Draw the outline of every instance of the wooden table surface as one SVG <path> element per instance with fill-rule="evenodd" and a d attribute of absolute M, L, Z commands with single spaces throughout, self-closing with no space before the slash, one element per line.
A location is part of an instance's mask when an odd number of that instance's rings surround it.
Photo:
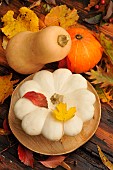
<path fill-rule="evenodd" d="M 113 164 L 113 109 L 109 106 L 107 104 L 103 104 L 101 105 L 102 109 L 102 114 L 100 123 L 98 128 L 94 136 L 85 144 L 78 149 L 69 154 L 68 155 L 65 161 L 70 166 L 72 170 L 107 170 L 106 166 L 101 162 L 97 149 L 97 145 L 99 145 L 104 153 Z M 31 170 L 33 169 L 25 165 L 19 160 L 17 151 L 18 143 L 17 139 L 11 134 L 9 137 L 0 135 L 0 170 Z M 4 3 L 0 7 L 0 18 L 10 9 L 14 10 L 16 14 L 18 10 L 21 6 L 24 6 L 17 0 L 12 0 L 9 6 Z M 0 128 L 4 127 L 3 126 L 3 120 L 7 117 L 9 109 L 10 101 L 10 97 L 8 97 L 3 104 L 0 105 Z M 7 65 L 5 66 L 0 65 L 0 75 L 9 74 L 7 73 L 13 72 L 13 78 L 18 78 L 18 77 L 22 79 L 25 77 L 16 73 L 11 69 Z M 38 158 L 42 156 L 34 152 L 34 159 L 35 157 L 34 166 L 33 170 L 45 170 L 49 169 L 45 167 L 38 162 Z M 1 46 L 3 34 L 0 31 L 0 57 L 3 58 L 5 57 L 5 52 Z M 54 170 L 63 170 L 63 168 L 59 166 Z M 36 11 L 34 12 L 38 12 L 36 8 L 32 10 Z M 73 1 L 75 6 L 76 5 L 76 1 Z M 81 9 L 81 8 L 78 4 L 78 8 Z M 12 143 L 11 147 L 10 143 Z M 67 1 L 62 1 L 65 2 Z"/>

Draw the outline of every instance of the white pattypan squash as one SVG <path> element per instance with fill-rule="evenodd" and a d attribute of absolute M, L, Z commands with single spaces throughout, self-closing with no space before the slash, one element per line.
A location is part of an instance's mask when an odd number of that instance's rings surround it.
<path fill-rule="evenodd" d="M 75 136 L 80 133 L 83 127 L 83 123 L 93 118 L 94 112 L 94 105 L 96 98 L 94 94 L 87 89 L 87 81 L 82 75 L 78 74 L 72 74 L 70 70 L 66 69 L 58 69 L 52 73 L 52 72 L 45 70 L 40 71 L 34 74 L 33 79 L 27 81 L 22 84 L 19 90 L 20 96 L 19 100 L 15 103 L 14 110 L 16 117 L 22 121 L 22 128 L 27 134 L 32 135 L 39 135 L 41 134 L 48 139 L 53 141 L 61 139 L 63 135 Z M 34 102 L 40 98 L 40 95 L 43 95 L 47 105 L 46 107 L 42 107 L 39 103 L 37 106 Z M 25 97 L 28 92 L 38 93 L 37 99 L 33 99 L 33 95 L 31 100 Z M 40 102 L 43 102 L 42 98 Z"/>

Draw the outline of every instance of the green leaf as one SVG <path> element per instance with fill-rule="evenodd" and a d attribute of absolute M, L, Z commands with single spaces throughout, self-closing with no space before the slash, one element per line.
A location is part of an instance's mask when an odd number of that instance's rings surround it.
<path fill-rule="evenodd" d="M 113 41 L 104 34 L 102 32 L 100 35 L 100 42 L 104 49 L 104 51 L 109 58 L 110 61 L 113 65 Z"/>
<path fill-rule="evenodd" d="M 85 18 L 84 21 L 90 24 L 96 24 L 100 22 L 102 18 L 102 13 L 101 13 L 97 15 L 89 18 Z"/>

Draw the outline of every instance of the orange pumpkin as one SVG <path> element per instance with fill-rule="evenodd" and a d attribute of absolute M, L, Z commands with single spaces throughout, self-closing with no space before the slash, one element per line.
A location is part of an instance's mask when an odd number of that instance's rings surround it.
<path fill-rule="evenodd" d="M 86 29 L 82 28 L 78 28 L 74 27 L 75 28 L 70 28 L 67 30 L 70 35 L 72 40 L 72 44 L 71 49 L 67 57 L 67 65 L 68 69 L 69 69 L 73 72 L 77 73 L 81 73 L 86 72 L 93 68 L 100 60 L 102 56 L 103 50 L 102 46 L 101 45 L 95 37 Z"/>

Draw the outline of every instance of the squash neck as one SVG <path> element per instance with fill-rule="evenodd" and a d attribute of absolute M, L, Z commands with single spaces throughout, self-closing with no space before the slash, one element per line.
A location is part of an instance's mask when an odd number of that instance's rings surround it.
<path fill-rule="evenodd" d="M 59 46 L 64 47 L 65 47 L 68 42 L 70 38 L 68 35 L 58 35 L 57 42 Z"/>

